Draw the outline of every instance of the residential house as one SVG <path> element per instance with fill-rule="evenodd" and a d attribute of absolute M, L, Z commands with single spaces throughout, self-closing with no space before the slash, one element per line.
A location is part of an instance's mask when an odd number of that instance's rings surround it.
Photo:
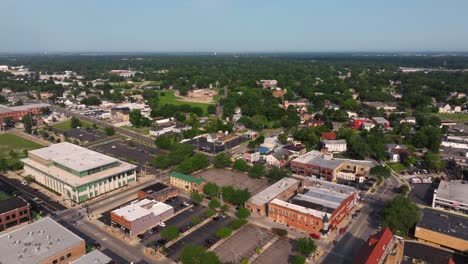
<path fill-rule="evenodd" d="M 347 150 L 347 143 L 345 139 L 335 140 L 330 140 L 326 139 L 321 141 L 322 147 L 323 148 L 328 150 L 326 151 L 333 153 L 346 152 Z"/>
<path fill-rule="evenodd" d="M 408 153 L 406 146 L 397 144 L 387 144 L 386 149 L 387 155 L 389 159 L 390 162 L 401 162 L 402 158 L 402 154 L 403 155 Z"/>
<path fill-rule="evenodd" d="M 283 149 L 278 150 L 268 155 L 267 155 L 265 159 L 267 164 L 272 166 L 281 167 L 285 166 L 294 156 L 293 153 L 288 150 L 283 148 Z"/>
<path fill-rule="evenodd" d="M 451 106 L 449 104 L 445 103 L 439 103 L 435 106 L 438 108 L 438 112 L 441 113 L 450 113 L 451 111 Z"/>
<path fill-rule="evenodd" d="M 248 150 L 243 153 L 243 158 L 246 162 L 251 164 L 256 162 L 260 160 L 260 156 L 261 156 L 259 151 L 255 150 Z"/>
<path fill-rule="evenodd" d="M 390 125 L 389 121 L 382 117 L 372 117 L 373 122 L 377 125 L 379 125 L 383 127 L 384 128 L 388 129 L 390 126 Z"/>
<path fill-rule="evenodd" d="M 404 123 L 415 124 L 416 124 L 416 118 L 414 117 L 406 117 L 400 120 L 400 124 Z"/>
<path fill-rule="evenodd" d="M 323 132 L 321 136 L 321 140 L 335 140 L 337 139 L 336 132 L 332 132 L 334 131 L 330 132 Z"/>

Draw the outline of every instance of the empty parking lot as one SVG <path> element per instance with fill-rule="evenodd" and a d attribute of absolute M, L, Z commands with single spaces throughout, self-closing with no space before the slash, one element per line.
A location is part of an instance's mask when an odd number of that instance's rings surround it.
<path fill-rule="evenodd" d="M 243 173 L 235 172 L 225 169 L 220 169 L 212 168 L 207 170 L 206 170 L 193 174 L 195 176 L 204 178 L 207 182 L 213 182 L 220 186 L 232 186 L 237 189 L 248 189 L 251 194 L 254 195 L 258 193 L 264 189 L 269 186 L 268 181 L 264 179 L 258 179 L 252 178 L 247 175 Z"/>
<path fill-rule="evenodd" d="M 263 252 L 260 255 L 253 263 L 258 264 L 282 263 L 290 263 L 291 254 L 293 250 L 293 242 L 283 238 L 280 238 L 273 244 L 267 249 Z"/>

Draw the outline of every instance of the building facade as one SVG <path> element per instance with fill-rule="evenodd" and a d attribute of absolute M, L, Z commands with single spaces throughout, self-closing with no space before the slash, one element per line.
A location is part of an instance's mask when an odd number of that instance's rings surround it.
<path fill-rule="evenodd" d="M 34 104 L 18 106 L 9 107 L 2 105 L 0 105 L 0 128 L 4 127 L 3 126 L 3 120 L 6 118 L 11 117 L 14 121 L 18 121 L 22 119 L 22 117 L 29 114 L 34 115 L 38 115 L 42 113 L 42 108 L 48 108 L 51 106 L 48 104 L 41 103 L 39 104 Z"/>
<path fill-rule="evenodd" d="M 28 152 L 28 157 L 21 160 L 24 164 L 24 175 L 30 175 L 39 183 L 61 194 L 72 202 L 79 203 L 83 202 L 95 197 L 125 186 L 130 183 L 136 181 L 136 166 L 119 160 L 114 158 L 67 142 L 64 142 L 44 148 L 33 150 Z"/>
<path fill-rule="evenodd" d="M 25 222 L 31 221 L 30 204 L 20 196 L 16 196 L 0 201 L 0 232 L 8 228 L 19 224 Z"/>
<path fill-rule="evenodd" d="M 346 152 L 347 150 L 347 145 L 346 140 L 343 139 L 339 140 L 328 140 L 324 139 L 326 140 L 322 140 L 322 147 L 328 150 L 328 152 L 337 153 L 342 152 Z"/>
<path fill-rule="evenodd" d="M 173 172 L 170 173 L 170 184 L 175 187 L 179 189 L 189 193 L 194 191 L 197 192 L 202 192 L 203 184 L 204 186 L 205 181 L 203 178 L 199 178 L 173 171 Z"/>
<path fill-rule="evenodd" d="M 137 193 L 138 198 L 142 199 L 143 198 L 147 198 L 162 202 L 166 201 L 168 199 L 179 196 L 178 195 L 178 191 L 177 189 L 159 182 L 158 183 L 151 185 L 140 190 Z"/>
<path fill-rule="evenodd" d="M 432 207 L 435 208 L 444 210 L 465 215 L 468 215 L 468 182 L 461 180 L 455 180 L 451 181 L 441 181 L 438 187 L 434 192 L 433 196 Z"/>

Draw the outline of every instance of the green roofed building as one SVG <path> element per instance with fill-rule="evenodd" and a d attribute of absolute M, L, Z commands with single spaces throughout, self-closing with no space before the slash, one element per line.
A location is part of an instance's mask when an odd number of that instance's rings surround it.
<path fill-rule="evenodd" d="M 170 173 L 170 184 L 177 188 L 178 188 L 187 192 L 193 192 L 191 191 L 201 192 L 203 186 L 205 181 L 203 178 L 196 177 L 189 175 L 184 174 L 179 172 L 174 171 Z"/>
<path fill-rule="evenodd" d="M 30 175 L 39 183 L 49 188 L 75 202 L 80 203 L 92 198 L 119 188 L 124 186 L 136 180 L 136 166 L 103 154 L 66 142 L 65 142 L 34 150 L 28 152 L 28 157 L 21 160 L 24 164 L 24 175 Z"/>

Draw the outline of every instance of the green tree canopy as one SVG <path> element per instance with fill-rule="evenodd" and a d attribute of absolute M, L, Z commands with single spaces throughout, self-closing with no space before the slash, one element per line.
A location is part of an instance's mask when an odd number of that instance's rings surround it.
<path fill-rule="evenodd" d="M 163 228 L 161 232 L 161 236 L 168 241 L 174 239 L 179 236 L 180 232 L 178 228 L 175 226 L 167 226 Z"/>
<path fill-rule="evenodd" d="M 239 171 L 244 171 L 242 172 L 248 171 L 250 167 L 246 161 L 242 159 L 236 159 L 233 165 L 233 169 Z"/>
<path fill-rule="evenodd" d="M 214 167 L 217 168 L 223 168 L 227 167 L 231 164 L 231 160 L 229 156 L 228 157 L 225 153 L 221 153 L 217 155 L 216 155 L 214 159 Z"/>
<path fill-rule="evenodd" d="M 247 208 L 243 207 L 239 207 L 236 212 L 236 216 L 242 219 L 247 218 L 250 216 L 250 212 Z"/>
<path fill-rule="evenodd" d="M 219 228 L 216 232 L 216 236 L 221 239 L 228 237 L 232 234 L 232 228 L 228 227 L 223 227 Z"/>
<path fill-rule="evenodd" d="M 259 164 L 254 164 L 249 170 L 248 175 L 251 177 L 255 178 L 259 178 L 263 176 L 264 175 L 264 171 L 265 169 L 263 165 Z"/>
<path fill-rule="evenodd" d="M 403 236 L 407 235 L 409 231 L 420 219 L 420 215 L 419 208 L 407 198 L 403 196 L 398 195 L 386 204 L 381 222 L 383 227 L 389 227 L 395 234 Z"/>
<path fill-rule="evenodd" d="M 188 245 L 186 246 L 185 246 L 182 252 L 180 257 L 180 261 L 184 264 L 222 264 L 218 257 L 214 252 L 208 251 L 203 247 L 201 246 L 196 246 Z"/>
<path fill-rule="evenodd" d="M 219 194 L 220 190 L 220 188 L 217 184 L 212 182 L 207 182 L 203 187 L 203 192 L 207 195 L 209 195 L 215 197 Z"/>
<path fill-rule="evenodd" d="M 221 205 L 220 201 L 218 199 L 214 198 L 212 198 L 209 203 L 208 205 L 211 209 L 215 209 L 220 207 Z"/>
<path fill-rule="evenodd" d="M 316 244 L 315 243 L 311 238 L 307 237 L 308 238 L 300 238 L 297 243 L 298 251 L 307 256 L 314 252 L 317 248 Z"/>

